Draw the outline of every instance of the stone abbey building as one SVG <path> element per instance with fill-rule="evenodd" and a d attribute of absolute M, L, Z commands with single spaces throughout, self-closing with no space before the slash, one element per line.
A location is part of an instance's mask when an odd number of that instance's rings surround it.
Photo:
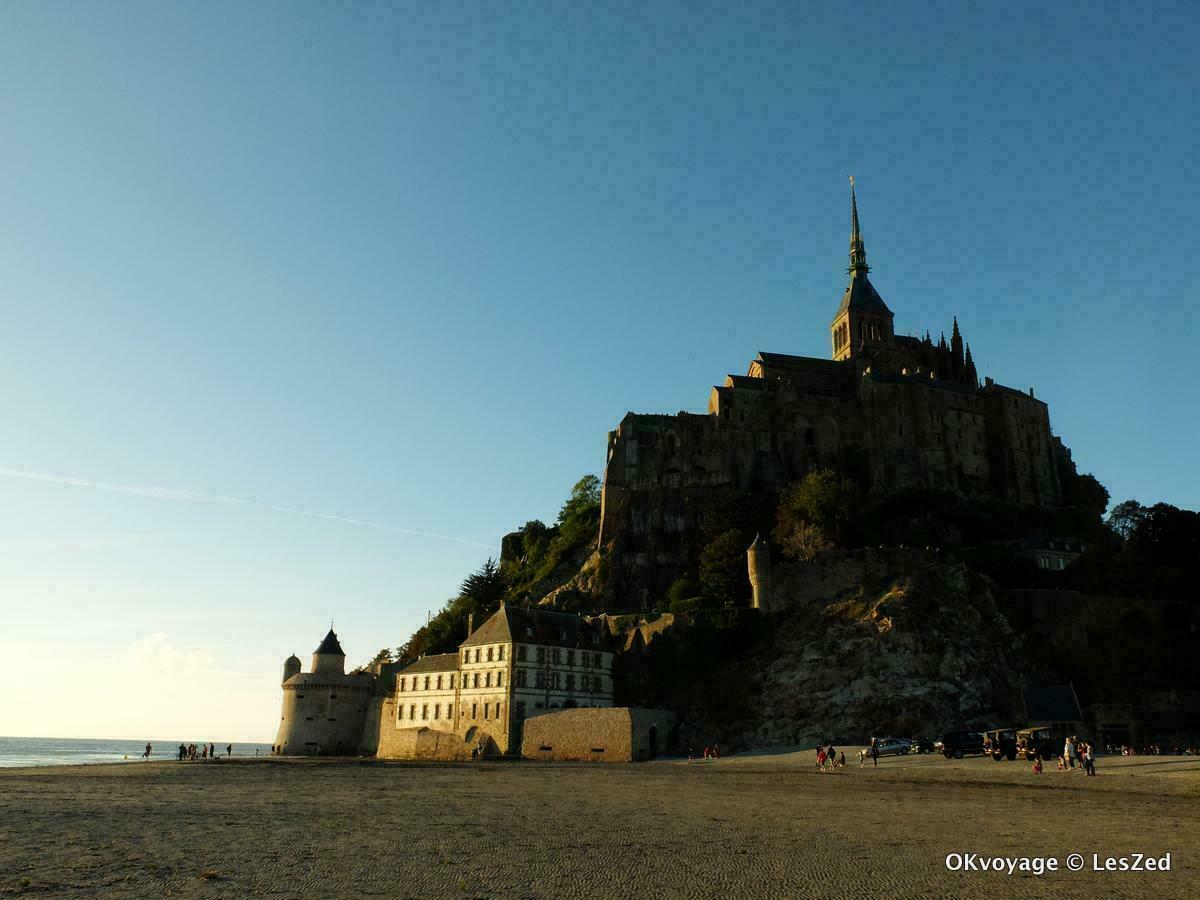
<path fill-rule="evenodd" d="M 954 319 L 950 340 L 895 334 L 891 309 L 871 283 L 852 184 L 849 283 L 831 319 L 829 360 L 762 351 L 750 362 L 745 375 L 730 375 L 710 392 L 707 414 L 628 414 L 608 437 L 599 544 L 612 552 L 612 586 L 618 599 L 637 602 L 646 592 L 661 591 L 686 563 L 687 534 L 700 527 L 713 496 L 735 497 L 764 489 L 778 491 L 818 467 L 833 467 L 851 475 L 876 495 L 906 488 L 928 488 L 999 499 L 1022 505 L 1054 506 L 1062 502 L 1057 457 L 1068 453 L 1051 432 L 1047 405 L 1033 395 L 978 378 L 974 359 Z"/>

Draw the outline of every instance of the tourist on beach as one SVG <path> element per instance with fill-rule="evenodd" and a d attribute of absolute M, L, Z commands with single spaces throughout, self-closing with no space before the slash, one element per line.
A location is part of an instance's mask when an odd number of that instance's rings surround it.
<path fill-rule="evenodd" d="M 150 758 L 152 750 L 152 745 L 148 742 L 146 745 L 142 758 L 147 760 Z"/>
<path fill-rule="evenodd" d="M 1094 757 L 1094 748 L 1089 741 L 1085 746 L 1085 754 L 1084 758 L 1085 764 L 1085 772 L 1087 776 L 1095 776 Z"/>
<path fill-rule="evenodd" d="M 208 749 L 210 758 L 215 759 L 216 757 L 215 746 L 216 745 L 210 742 Z"/>
<path fill-rule="evenodd" d="M 1043 771 L 1043 766 L 1042 761 L 1040 755 L 1035 758 L 1034 764 L 1032 770 L 1035 775 L 1040 775 Z"/>
<path fill-rule="evenodd" d="M 823 748 L 821 744 L 817 744 L 815 748 L 815 752 L 817 759 L 817 766 L 820 767 L 820 760 L 823 752 Z"/>
<path fill-rule="evenodd" d="M 1073 747 L 1069 737 L 1064 740 L 1064 744 L 1062 757 L 1064 761 L 1064 768 L 1074 768 Z"/>
<path fill-rule="evenodd" d="M 837 751 L 831 741 L 827 748 L 826 754 L 832 768 L 837 758 Z"/>
<path fill-rule="evenodd" d="M 824 772 L 826 769 L 826 761 L 827 757 L 825 748 L 819 746 L 817 756 L 817 764 L 820 771 Z"/>
<path fill-rule="evenodd" d="M 187 748 L 182 742 L 178 749 L 178 760 L 182 762 L 185 758 L 187 752 Z"/>
<path fill-rule="evenodd" d="M 227 758 L 232 756 L 232 752 L 232 746 L 233 745 L 229 744 L 226 749 L 227 751 Z"/>
<path fill-rule="evenodd" d="M 839 755 L 836 767 L 844 768 L 846 764 L 846 759 L 843 750 Z"/>
<path fill-rule="evenodd" d="M 871 739 L 870 754 L 873 760 L 873 764 L 877 767 L 879 754 L 878 739 L 874 737 Z"/>
<path fill-rule="evenodd" d="M 208 745 L 204 745 L 202 751 L 201 760 L 208 760 Z"/>

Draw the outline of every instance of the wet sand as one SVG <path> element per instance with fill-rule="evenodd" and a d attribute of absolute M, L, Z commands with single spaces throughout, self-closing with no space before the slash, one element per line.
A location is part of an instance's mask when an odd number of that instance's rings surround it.
<path fill-rule="evenodd" d="M 680 760 L 628 765 L 484 763 L 457 766 L 327 760 L 256 760 L 0 770 L 0 896 L 394 897 L 854 897 L 1197 897 L 1200 893 L 1200 760 L 1188 757 L 1101 758 L 1096 779 L 1050 769 L 1036 778 L 1025 763 L 904 756 L 825 775 L 814 770 L 812 754 L 779 752 L 696 764 Z M 1044 875 L 949 872 L 944 861 L 949 852 L 1057 857 L 1064 870 Z M 1172 854 L 1170 872 L 1092 872 L 1092 854 L 1115 857 L 1133 853 Z M 1066 856 L 1075 851 L 1085 856 L 1084 871 L 1065 871 Z"/>

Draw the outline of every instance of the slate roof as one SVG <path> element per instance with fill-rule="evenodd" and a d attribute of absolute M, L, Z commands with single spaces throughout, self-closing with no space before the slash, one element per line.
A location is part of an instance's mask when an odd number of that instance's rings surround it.
<path fill-rule="evenodd" d="M 822 358 L 798 356 L 787 354 L 764 352 L 759 352 L 755 361 L 774 366 L 801 368 L 818 368 L 836 371 L 840 371 L 846 368 L 845 362 Z"/>
<path fill-rule="evenodd" d="M 592 648 L 598 646 L 607 647 L 607 632 L 600 626 L 587 622 L 580 615 L 530 607 L 518 607 L 505 604 L 466 639 L 460 646 L 471 646 L 519 641 L 552 646 Z M 593 642 L 592 635 L 599 635 L 599 645 Z"/>
<path fill-rule="evenodd" d="M 865 313 L 892 315 L 892 311 L 887 306 L 869 280 L 864 272 L 855 272 L 851 278 L 835 315 L 834 320 L 849 309 Z"/>
<path fill-rule="evenodd" d="M 428 672 L 435 672 L 456 671 L 458 667 L 458 652 L 453 653 L 433 654 L 422 657 L 394 673 L 401 675 L 418 674 Z"/>
<path fill-rule="evenodd" d="M 766 385 L 765 379 L 747 376 L 729 374 L 726 378 L 726 386 L 741 389 L 757 390 L 761 391 L 765 389 Z"/>
<path fill-rule="evenodd" d="M 1083 717 L 1072 683 L 1055 685 L 1042 685 L 1023 689 L 1023 699 L 1026 723 L 1030 725 L 1082 721 Z"/>
<path fill-rule="evenodd" d="M 346 656 L 335 633 L 331 628 L 315 652 L 314 654 Z"/>

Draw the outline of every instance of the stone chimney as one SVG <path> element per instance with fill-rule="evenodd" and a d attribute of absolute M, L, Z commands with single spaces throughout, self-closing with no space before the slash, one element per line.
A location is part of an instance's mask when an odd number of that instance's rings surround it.
<path fill-rule="evenodd" d="M 474 615 L 473 611 L 468 613 L 467 622 L 467 633 L 466 637 L 470 637 L 474 630 L 473 625 Z"/>

